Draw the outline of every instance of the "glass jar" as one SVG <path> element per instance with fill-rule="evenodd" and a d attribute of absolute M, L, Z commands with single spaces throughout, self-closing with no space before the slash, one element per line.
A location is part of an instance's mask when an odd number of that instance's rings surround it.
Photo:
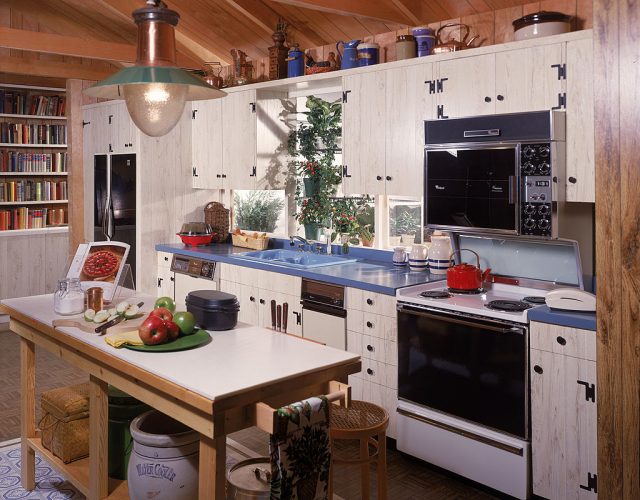
<path fill-rule="evenodd" d="M 78 278 L 69 278 L 67 279 L 59 280 L 57 284 L 57 288 L 54 294 L 54 311 L 60 315 L 66 315 L 81 314 L 84 310 L 84 293 L 81 288 L 80 281 Z"/>

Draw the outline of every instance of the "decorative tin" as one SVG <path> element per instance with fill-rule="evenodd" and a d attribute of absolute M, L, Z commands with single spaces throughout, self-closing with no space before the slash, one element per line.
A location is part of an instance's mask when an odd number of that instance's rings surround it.
<path fill-rule="evenodd" d="M 375 43 L 362 43 L 357 46 L 358 62 L 358 66 L 360 67 L 378 64 L 379 62 L 379 45 Z"/>
<path fill-rule="evenodd" d="M 433 29 L 426 27 L 419 27 L 412 29 L 412 33 L 416 40 L 417 46 L 417 56 L 420 57 L 426 56 L 430 54 L 432 49 L 435 44 L 435 37 Z"/>

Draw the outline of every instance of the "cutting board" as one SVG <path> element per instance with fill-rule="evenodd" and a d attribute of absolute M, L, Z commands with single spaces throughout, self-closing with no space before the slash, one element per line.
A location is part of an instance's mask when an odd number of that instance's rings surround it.
<path fill-rule="evenodd" d="M 52 324 L 54 328 L 65 327 L 75 327 L 87 333 L 90 333 L 96 335 L 95 329 L 100 325 L 99 323 L 89 322 L 81 318 L 77 319 L 59 319 L 53 320 Z M 147 315 L 146 311 L 138 317 L 126 320 L 112 327 L 108 328 L 106 332 L 117 332 L 130 330 L 141 325 Z"/>

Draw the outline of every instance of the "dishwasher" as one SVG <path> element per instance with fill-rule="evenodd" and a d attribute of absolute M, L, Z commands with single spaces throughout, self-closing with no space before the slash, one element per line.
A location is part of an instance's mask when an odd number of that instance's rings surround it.
<path fill-rule="evenodd" d="M 218 273 L 216 273 L 216 263 L 199 259 L 177 255 L 174 255 L 171 266 L 171 271 L 175 272 L 174 287 L 174 298 L 176 305 L 176 310 L 186 310 L 185 299 L 189 292 L 196 290 L 216 290 L 219 288 L 218 283 Z"/>
<path fill-rule="evenodd" d="M 343 286 L 309 280 L 302 278 L 301 297 L 303 322 L 302 337 L 309 339 L 337 349 L 346 350 L 346 322 L 347 312 L 344 306 L 344 290 Z"/>

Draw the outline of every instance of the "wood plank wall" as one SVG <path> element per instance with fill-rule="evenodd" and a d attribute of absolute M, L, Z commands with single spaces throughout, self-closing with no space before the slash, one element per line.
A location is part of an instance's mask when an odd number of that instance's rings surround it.
<path fill-rule="evenodd" d="M 596 71 L 594 81 L 596 126 L 595 147 L 596 170 L 596 273 L 599 278 L 597 288 L 598 390 L 598 494 L 600 499 L 640 499 L 640 214 L 640 171 L 637 158 L 637 124 L 640 113 L 640 96 L 638 92 L 640 47 L 640 36 L 636 30 L 640 21 L 640 5 L 635 1 L 594 0 L 594 58 Z"/>

